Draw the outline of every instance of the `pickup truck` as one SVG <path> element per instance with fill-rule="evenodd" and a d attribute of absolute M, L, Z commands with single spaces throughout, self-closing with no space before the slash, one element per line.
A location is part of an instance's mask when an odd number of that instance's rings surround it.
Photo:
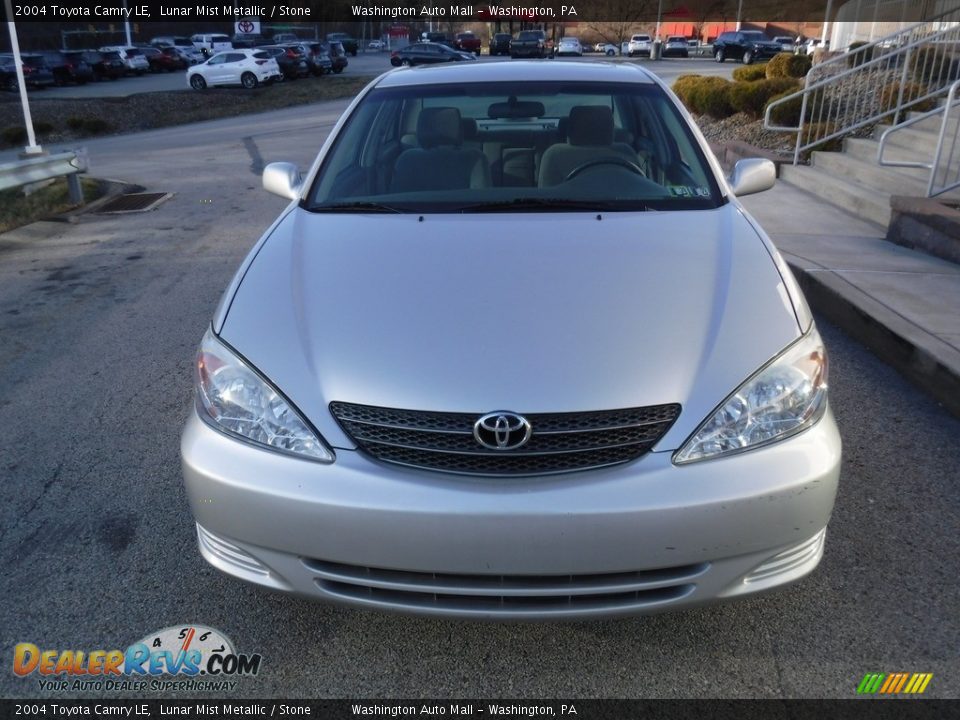
<path fill-rule="evenodd" d="M 541 30 L 526 30 L 520 32 L 511 44 L 510 51 L 511 58 L 530 57 L 543 58 L 547 57 L 549 53 L 545 33 Z"/>
<path fill-rule="evenodd" d="M 471 32 L 465 32 L 456 34 L 454 45 L 455 49 L 480 55 L 481 49 L 481 39 Z"/>

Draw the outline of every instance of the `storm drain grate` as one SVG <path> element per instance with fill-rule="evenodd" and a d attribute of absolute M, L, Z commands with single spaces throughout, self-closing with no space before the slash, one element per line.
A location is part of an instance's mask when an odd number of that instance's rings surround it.
<path fill-rule="evenodd" d="M 116 214 L 140 212 L 145 212 L 153 209 L 161 203 L 172 197 L 172 193 L 137 193 L 121 195 L 102 206 L 97 212 L 101 214 L 107 213 Z"/>

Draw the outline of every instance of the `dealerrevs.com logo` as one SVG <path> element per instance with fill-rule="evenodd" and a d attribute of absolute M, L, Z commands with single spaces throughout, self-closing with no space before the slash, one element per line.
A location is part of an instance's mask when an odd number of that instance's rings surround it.
<path fill-rule="evenodd" d="M 262 655 L 237 653 L 232 642 L 218 630 L 200 625 L 171 626 L 148 635 L 124 650 L 117 649 L 71 650 L 44 649 L 26 641 L 14 647 L 13 670 L 15 675 L 25 678 L 36 677 L 40 690 L 51 691 L 202 691 L 231 691 L 237 686 L 239 677 L 258 675 L 262 659 Z"/>

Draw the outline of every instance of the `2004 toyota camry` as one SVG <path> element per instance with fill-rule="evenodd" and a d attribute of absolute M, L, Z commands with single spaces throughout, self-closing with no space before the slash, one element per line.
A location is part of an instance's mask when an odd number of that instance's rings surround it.
<path fill-rule="evenodd" d="M 304 179 L 292 164 L 270 164 L 263 174 L 264 187 L 292 201 L 251 252 L 226 293 L 198 352 L 196 405 L 182 437 L 183 470 L 204 558 L 226 573 L 279 590 L 367 607 L 440 615 L 506 618 L 580 618 L 672 610 L 759 592 L 800 579 L 819 563 L 838 483 L 841 442 L 827 400 L 827 356 L 804 299 L 776 249 L 735 198 L 773 185 L 773 167 L 766 161 L 742 161 L 726 180 L 689 117 L 655 76 L 631 64 L 519 63 L 398 69 L 373 81 L 347 109 Z"/>

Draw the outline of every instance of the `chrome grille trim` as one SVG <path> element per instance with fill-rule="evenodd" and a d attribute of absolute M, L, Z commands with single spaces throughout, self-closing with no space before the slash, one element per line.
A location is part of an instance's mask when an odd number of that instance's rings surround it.
<path fill-rule="evenodd" d="M 313 559 L 301 559 L 304 566 L 315 575 L 314 582 L 325 592 L 348 600 L 386 607 L 517 615 L 570 611 L 625 610 L 667 604 L 688 596 L 696 589 L 695 580 L 710 570 L 708 563 L 653 570 L 598 574 L 570 575 L 478 575 L 418 572 L 364 567 Z"/>
<path fill-rule="evenodd" d="M 477 443 L 473 435 L 473 424 L 483 413 L 451 413 L 405 410 L 332 402 L 330 406 L 331 413 L 360 450 L 379 460 L 409 467 L 457 474 L 523 476 L 553 474 L 599 468 L 631 461 L 641 457 L 664 435 L 679 414 L 680 406 L 675 404 L 618 410 L 524 415 L 533 427 L 532 437 L 524 447 L 514 450 L 487 449 Z"/>

